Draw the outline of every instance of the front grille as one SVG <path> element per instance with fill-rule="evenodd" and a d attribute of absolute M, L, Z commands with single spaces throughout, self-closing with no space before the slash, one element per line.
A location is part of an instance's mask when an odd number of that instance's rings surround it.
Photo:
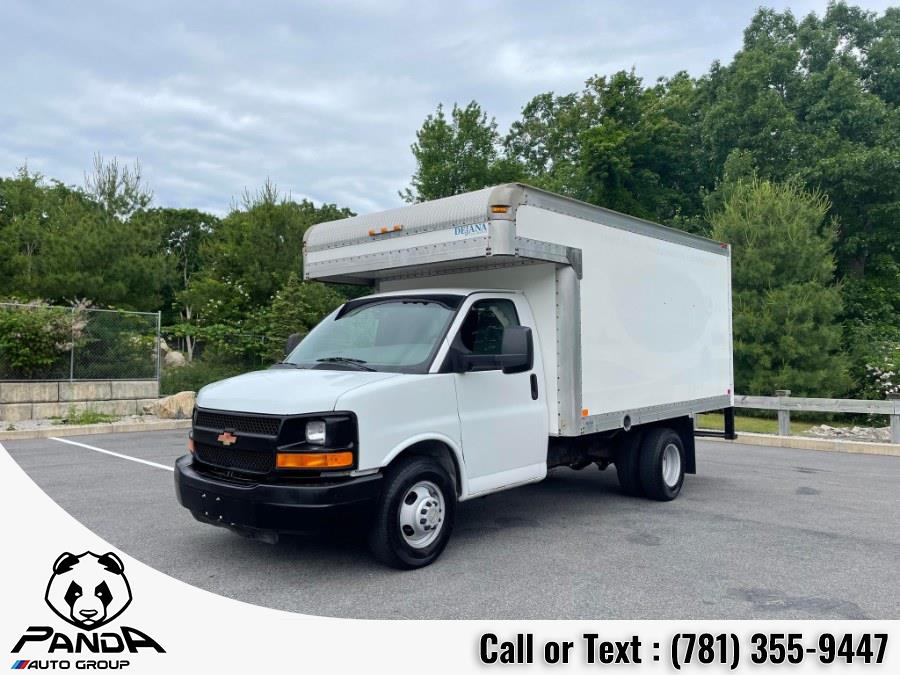
<path fill-rule="evenodd" d="M 195 426 L 219 430 L 229 430 L 246 433 L 270 436 L 278 436 L 281 418 L 239 415 L 198 410 L 196 419 Z"/>
<path fill-rule="evenodd" d="M 273 453 L 268 451 L 255 451 L 211 446 L 198 444 L 195 450 L 195 456 L 200 462 L 220 468 L 242 472 L 260 474 L 269 473 L 273 468 Z"/>

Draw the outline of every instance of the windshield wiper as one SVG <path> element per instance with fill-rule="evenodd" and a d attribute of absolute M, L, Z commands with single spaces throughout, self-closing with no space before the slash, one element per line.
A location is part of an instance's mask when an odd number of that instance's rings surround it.
<path fill-rule="evenodd" d="M 352 366 L 360 370 L 370 371 L 374 371 L 376 370 L 365 365 L 367 362 L 363 360 L 354 358 L 338 356 L 333 356 L 331 357 L 326 357 L 315 360 L 320 363 L 334 363 Z"/>
<path fill-rule="evenodd" d="M 271 365 L 270 368 L 292 368 L 299 369 L 303 367 L 299 365 L 291 362 L 283 361 Z"/>

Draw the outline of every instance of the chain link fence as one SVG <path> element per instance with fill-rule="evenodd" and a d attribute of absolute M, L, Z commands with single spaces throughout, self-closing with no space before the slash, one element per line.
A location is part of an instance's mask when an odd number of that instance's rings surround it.
<path fill-rule="evenodd" d="M 136 380 L 141 379 L 158 380 L 160 373 L 160 314 L 73 307 L 50 306 L 37 303 L 5 303 L 0 303 L 0 380 L 83 380 L 106 379 Z"/>

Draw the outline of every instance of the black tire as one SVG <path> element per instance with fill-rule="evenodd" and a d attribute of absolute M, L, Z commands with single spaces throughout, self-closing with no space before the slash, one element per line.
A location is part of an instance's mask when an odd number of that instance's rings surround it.
<path fill-rule="evenodd" d="M 615 458 L 616 469 L 619 483 L 623 491 L 628 495 L 638 497 L 643 496 L 643 489 L 640 482 L 639 471 L 639 453 L 642 436 L 641 431 L 635 430 L 626 433 L 619 442 Z"/>
<path fill-rule="evenodd" d="M 685 453 L 683 443 L 679 434 L 670 428 L 656 428 L 647 432 L 641 445 L 639 464 L 639 473 L 641 485 L 645 494 L 648 498 L 660 501 L 669 501 L 677 497 L 681 490 L 684 479 Z M 673 469 L 672 472 L 677 474 L 677 478 L 668 482 L 665 478 L 663 462 L 664 455 L 670 446 L 674 446 L 677 450 L 677 470 Z"/>
<path fill-rule="evenodd" d="M 369 547 L 376 558 L 388 566 L 407 570 L 427 566 L 436 560 L 444 549 L 452 532 L 457 498 L 454 481 L 443 466 L 431 457 L 413 456 L 402 460 L 387 469 L 381 496 L 377 503 L 368 538 Z M 419 481 L 427 481 L 438 487 L 443 496 L 442 523 L 436 539 L 423 548 L 415 548 L 408 543 L 401 530 L 400 515 L 401 503 L 409 490 Z"/>

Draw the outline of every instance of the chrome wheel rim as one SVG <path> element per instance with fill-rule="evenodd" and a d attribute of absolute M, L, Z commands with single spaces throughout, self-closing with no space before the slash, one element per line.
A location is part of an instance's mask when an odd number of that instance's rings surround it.
<path fill-rule="evenodd" d="M 681 472 L 681 459 L 678 447 L 674 443 L 670 443 L 664 447 L 662 455 L 662 476 L 666 485 L 671 488 L 675 487 L 678 483 Z"/>
<path fill-rule="evenodd" d="M 415 549 L 421 549 L 430 545 L 438 538 L 443 527 L 445 512 L 445 500 L 442 492 L 438 486 L 432 482 L 423 480 L 417 482 L 407 490 L 400 504 L 399 515 L 400 532 L 406 544 Z"/>

